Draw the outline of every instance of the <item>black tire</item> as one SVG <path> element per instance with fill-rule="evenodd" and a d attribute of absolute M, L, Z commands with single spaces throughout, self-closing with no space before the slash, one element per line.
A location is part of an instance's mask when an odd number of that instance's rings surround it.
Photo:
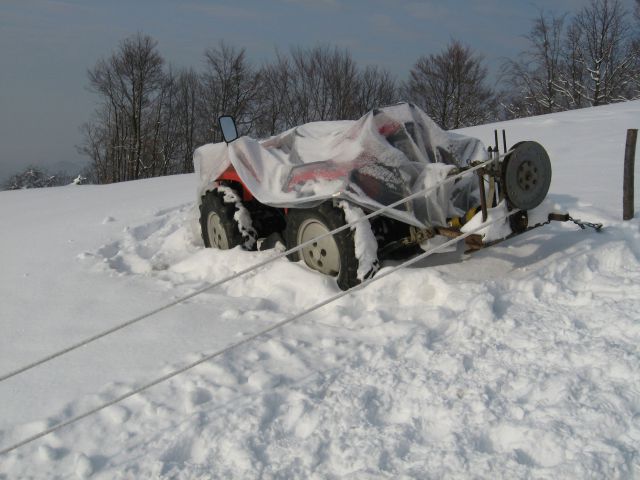
<path fill-rule="evenodd" d="M 204 243 L 207 248 L 231 249 L 239 245 L 246 249 L 250 250 L 255 248 L 255 232 L 246 232 L 243 234 L 238 223 L 234 218 L 236 211 L 236 207 L 234 203 L 226 203 L 224 200 L 224 193 L 215 189 L 206 193 L 202 198 L 202 202 L 200 206 L 200 220 L 201 232 Z"/>
<path fill-rule="evenodd" d="M 337 277 L 337 283 L 340 289 L 347 290 L 361 283 L 357 276 L 359 263 L 355 253 L 354 234 L 349 228 L 334 235 L 321 240 L 324 244 L 313 244 L 301 251 L 290 254 L 288 258 L 293 261 L 304 260 L 307 266 L 322 273 Z M 302 243 L 302 238 L 312 238 L 318 235 L 309 236 L 312 231 L 323 233 L 336 229 L 346 224 L 343 211 L 326 202 L 316 208 L 308 209 L 289 209 L 285 231 L 285 239 L 288 250 Z M 330 252 L 332 240 L 335 244 L 339 265 L 337 269 L 322 263 L 327 256 L 323 257 L 324 247 Z M 330 265 L 336 265 L 329 259 Z"/>
<path fill-rule="evenodd" d="M 522 233 L 527 230 L 528 224 L 528 212 L 521 210 L 509 216 L 509 221 L 511 229 L 513 233 L 518 234 Z"/>
<path fill-rule="evenodd" d="M 548 193 L 552 176 L 552 169 L 550 160 L 545 148 L 533 140 L 516 143 L 505 158 L 502 167 L 502 186 L 510 206 L 523 210 L 530 210 L 540 205 Z"/>

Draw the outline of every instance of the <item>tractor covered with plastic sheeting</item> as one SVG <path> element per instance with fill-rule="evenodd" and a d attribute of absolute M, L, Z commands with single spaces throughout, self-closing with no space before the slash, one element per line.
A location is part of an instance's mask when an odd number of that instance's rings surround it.
<path fill-rule="evenodd" d="M 280 240 L 288 250 L 305 243 L 300 250 L 288 255 L 291 260 L 303 260 L 311 268 L 336 277 L 340 288 L 347 289 L 374 275 L 379 267 L 379 261 L 412 247 L 460 235 L 465 225 L 477 215 L 484 221 L 490 208 L 514 211 L 497 231 L 469 237 L 466 242 L 470 248 L 479 248 L 485 243 L 523 231 L 527 228 L 527 211 L 539 205 L 546 196 L 551 180 L 550 160 L 544 148 L 535 142 L 520 142 L 501 156 L 496 148 L 487 150 L 480 140 L 441 130 L 426 114 L 412 104 L 403 103 L 371 111 L 357 121 L 314 122 L 300 126 L 264 140 L 237 136 L 233 119 L 222 116 L 220 123 L 226 142 L 201 146 L 194 154 L 194 165 L 199 178 L 197 195 L 204 246 L 225 249 L 241 246 L 247 249 L 271 247 Z M 353 226 L 331 235 L 327 233 L 348 223 Z M 381 214 L 369 219 L 361 218 L 379 210 Z"/>

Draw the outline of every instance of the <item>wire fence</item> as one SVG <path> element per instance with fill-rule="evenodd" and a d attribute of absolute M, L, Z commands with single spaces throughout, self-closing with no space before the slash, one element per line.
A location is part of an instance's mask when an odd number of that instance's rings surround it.
<path fill-rule="evenodd" d="M 222 349 L 207 355 L 198 360 L 172 371 L 122 395 L 76 416 L 52 426 L 0 450 L 0 455 L 4 455 L 41 438 L 93 415 L 107 408 L 164 382 L 215 358 L 223 355 L 301 318 L 348 295 L 352 294 L 381 279 L 417 262 L 466 238 L 493 224 L 504 221 L 511 215 L 517 212 L 513 211 L 508 214 L 483 223 L 479 226 L 464 233 L 457 237 L 432 248 L 417 256 L 387 270 L 382 271 L 376 276 L 365 281 L 349 290 L 338 293 L 296 314 L 270 326 Z"/>
<path fill-rule="evenodd" d="M 454 181 L 483 168 L 498 159 L 493 158 L 492 159 L 479 163 L 463 171 L 449 177 L 428 188 L 423 189 L 395 202 L 380 208 L 366 215 L 344 225 L 275 255 L 271 256 L 267 259 L 237 272 L 222 279 L 208 284 L 190 293 L 157 308 L 137 316 L 127 321 L 114 326 L 68 346 L 30 363 L 1 375 L 0 382 L 4 381 L 44 364 L 128 327 L 138 323 L 157 314 L 222 285 L 286 256 L 299 251 L 317 241 L 324 238 L 338 233 L 353 227 L 358 223 L 375 217 L 391 210 L 400 205 L 412 200 L 426 195 L 436 190 L 445 184 Z"/>

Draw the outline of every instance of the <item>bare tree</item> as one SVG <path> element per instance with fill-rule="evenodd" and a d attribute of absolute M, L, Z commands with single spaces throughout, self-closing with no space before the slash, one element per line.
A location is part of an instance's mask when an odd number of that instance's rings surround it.
<path fill-rule="evenodd" d="M 203 127 L 202 122 L 198 115 L 197 105 L 202 89 L 197 73 L 192 68 L 181 72 L 178 76 L 176 84 L 178 100 L 175 112 L 175 118 L 178 128 L 178 133 L 180 137 L 179 148 L 180 173 L 187 173 L 193 171 L 193 164 L 192 160 L 193 152 L 198 145 L 203 142 Z"/>
<path fill-rule="evenodd" d="M 82 129 L 85 134 L 85 143 L 81 150 L 89 154 L 103 173 L 102 181 L 118 181 L 136 179 L 146 175 L 145 170 L 149 169 L 148 135 L 150 134 L 150 112 L 157 107 L 157 98 L 162 89 L 164 60 L 157 51 L 157 42 L 148 36 L 139 33 L 122 41 L 116 52 L 108 59 L 99 61 L 88 73 L 91 90 L 100 95 L 101 103 L 94 118 L 94 125 L 88 124 Z"/>
<path fill-rule="evenodd" d="M 200 105 L 200 113 L 203 117 L 207 126 L 206 134 L 208 141 L 222 141 L 222 136 L 217 124 L 218 117 L 226 114 L 234 116 L 241 133 L 247 133 L 252 130 L 257 119 L 256 108 L 258 93 L 259 76 L 247 61 L 245 50 L 232 47 L 221 41 L 216 48 L 206 49 L 205 54 L 206 67 L 201 79 L 203 88 Z"/>
<path fill-rule="evenodd" d="M 359 74 L 357 65 L 350 53 L 346 50 L 339 50 L 336 48 L 331 52 L 326 52 L 324 56 L 317 56 L 318 68 L 321 74 L 323 89 L 325 92 L 322 99 L 326 101 L 325 106 L 328 111 L 321 119 L 325 120 L 342 119 L 348 119 L 353 118 L 358 115 L 355 108 L 355 98 L 357 97 L 358 81 Z M 320 104 L 316 108 L 320 111 Z"/>
<path fill-rule="evenodd" d="M 581 47 L 583 40 L 583 33 L 580 27 L 574 21 L 567 29 L 562 54 L 562 60 L 559 78 L 553 83 L 562 99 L 562 103 L 565 109 L 573 109 L 580 108 L 587 106 L 585 92 L 585 80 L 587 73 L 584 68 L 583 56 Z"/>
<path fill-rule="evenodd" d="M 176 118 L 179 100 L 177 82 L 177 77 L 171 66 L 164 76 L 152 113 L 150 129 L 151 134 L 149 138 L 150 144 L 150 161 L 148 165 L 149 176 L 155 176 L 179 173 L 179 165 L 176 159 L 179 148 L 179 126 Z"/>
<path fill-rule="evenodd" d="M 591 0 L 589 4 L 578 12 L 564 29 L 564 16 L 546 15 L 542 14 L 535 20 L 533 29 L 527 37 L 531 48 L 521 54 L 520 61 L 506 61 L 503 71 L 512 90 L 511 99 L 505 107 L 513 115 L 521 116 L 548 113 L 559 110 L 601 105 L 640 97 L 640 44 L 627 20 L 628 15 L 619 0 Z"/>
<path fill-rule="evenodd" d="M 106 123 L 108 116 L 105 111 L 109 109 L 103 107 L 94 114 L 94 119 L 81 125 L 80 129 L 83 139 L 81 144 L 76 147 L 79 153 L 87 156 L 92 159 L 92 164 L 90 168 L 92 175 L 96 182 L 109 183 L 116 181 L 113 174 L 115 162 L 113 158 L 109 158 L 112 135 L 110 130 L 112 126 Z"/>
<path fill-rule="evenodd" d="M 261 68 L 259 75 L 260 79 L 258 103 L 259 114 L 255 129 L 258 136 L 270 136 L 285 130 L 291 126 L 292 108 L 289 87 L 292 81 L 293 74 L 290 61 L 286 55 L 276 52 L 276 60 L 266 64 Z"/>
<path fill-rule="evenodd" d="M 375 67 L 359 68 L 348 50 L 319 46 L 311 49 L 293 48 L 288 55 L 277 52 L 275 61 L 265 65 L 260 71 L 260 113 L 256 131 L 257 135 L 271 135 L 299 124 L 315 121 L 358 118 L 374 107 L 395 102 L 397 95 L 396 82 L 388 71 Z"/>
<path fill-rule="evenodd" d="M 594 106 L 630 99 L 634 97 L 632 84 L 637 74 L 637 61 L 638 51 L 633 41 L 629 24 L 626 20 L 628 13 L 619 0 L 591 0 L 590 4 L 581 10 L 574 19 L 575 43 L 571 46 L 577 50 L 571 53 L 582 66 L 585 74 L 580 85 L 581 94 L 588 104 Z"/>
<path fill-rule="evenodd" d="M 540 12 L 526 38 L 529 43 L 529 48 L 521 53 L 516 60 L 507 60 L 502 67 L 502 73 L 514 92 L 511 103 L 507 108 L 520 116 L 550 113 L 564 109 L 558 84 L 560 80 L 563 61 L 563 30 L 565 15 L 557 16 Z"/>
<path fill-rule="evenodd" d="M 403 89 L 409 99 L 423 108 L 442 128 L 452 129 L 479 124 L 493 117 L 495 110 L 495 94 L 491 88 L 486 85 L 487 70 L 482 64 L 482 57 L 476 54 L 468 47 L 454 40 L 439 54 L 420 57 L 411 70 L 409 80 Z"/>
<path fill-rule="evenodd" d="M 319 46 L 311 49 L 295 48 L 291 50 L 289 63 L 290 68 L 289 81 L 287 86 L 288 94 L 286 100 L 288 104 L 287 112 L 288 116 L 287 123 L 295 125 L 312 121 L 342 119 L 352 118 L 354 109 L 353 104 L 358 73 L 355 62 L 348 51 L 326 46 Z"/>
<path fill-rule="evenodd" d="M 157 42 L 150 37 L 139 33 L 133 37 L 123 40 L 119 52 L 112 57 L 109 65 L 113 71 L 122 102 L 121 109 L 130 129 L 127 165 L 127 179 L 138 179 L 144 166 L 146 125 L 147 113 L 152 106 L 163 81 L 163 72 L 162 68 L 164 61 L 157 50 Z M 93 84 L 91 76 L 90 71 L 90 80 Z"/>
<path fill-rule="evenodd" d="M 398 101 L 398 87 L 395 80 L 389 71 L 375 66 L 368 66 L 359 74 L 354 109 L 355 116 L 360 116 L 369 111 L 377 107 L 388 105 Z"/>
<path fill-rule="evenodd" d="M 77 149 L 93 160 L 91 176 L 101 183 L 115 182 L 192 171 L 192 153 L 196 145 L 203 142 L 203 121 L 197 106 L 203 95 L 199 77 L 193 70 L 175 71 L 170 67 L 165 68 L 164 61 L 158 52 L 156 42 L 148 36 L 138 34 L 124 40 L 119 47 L 109 58 L 98 61 L 95 67 L 88 72 L 90 89 L 99 95 L 100 102 L 90 121 L 82 125 L 83 142 Z"/>

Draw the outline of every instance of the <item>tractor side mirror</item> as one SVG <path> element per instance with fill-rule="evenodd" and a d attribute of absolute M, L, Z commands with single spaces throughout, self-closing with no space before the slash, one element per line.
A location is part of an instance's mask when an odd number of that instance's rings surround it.
<path fill-rule="evenodd" d="M 225 115 L 218 118 L 219 125 L 223 135 L 224 141 L 228 144 L 232 142 L 238 138 L 237 128 L 234 120 L 232 116 L 227 116 Z"/>

